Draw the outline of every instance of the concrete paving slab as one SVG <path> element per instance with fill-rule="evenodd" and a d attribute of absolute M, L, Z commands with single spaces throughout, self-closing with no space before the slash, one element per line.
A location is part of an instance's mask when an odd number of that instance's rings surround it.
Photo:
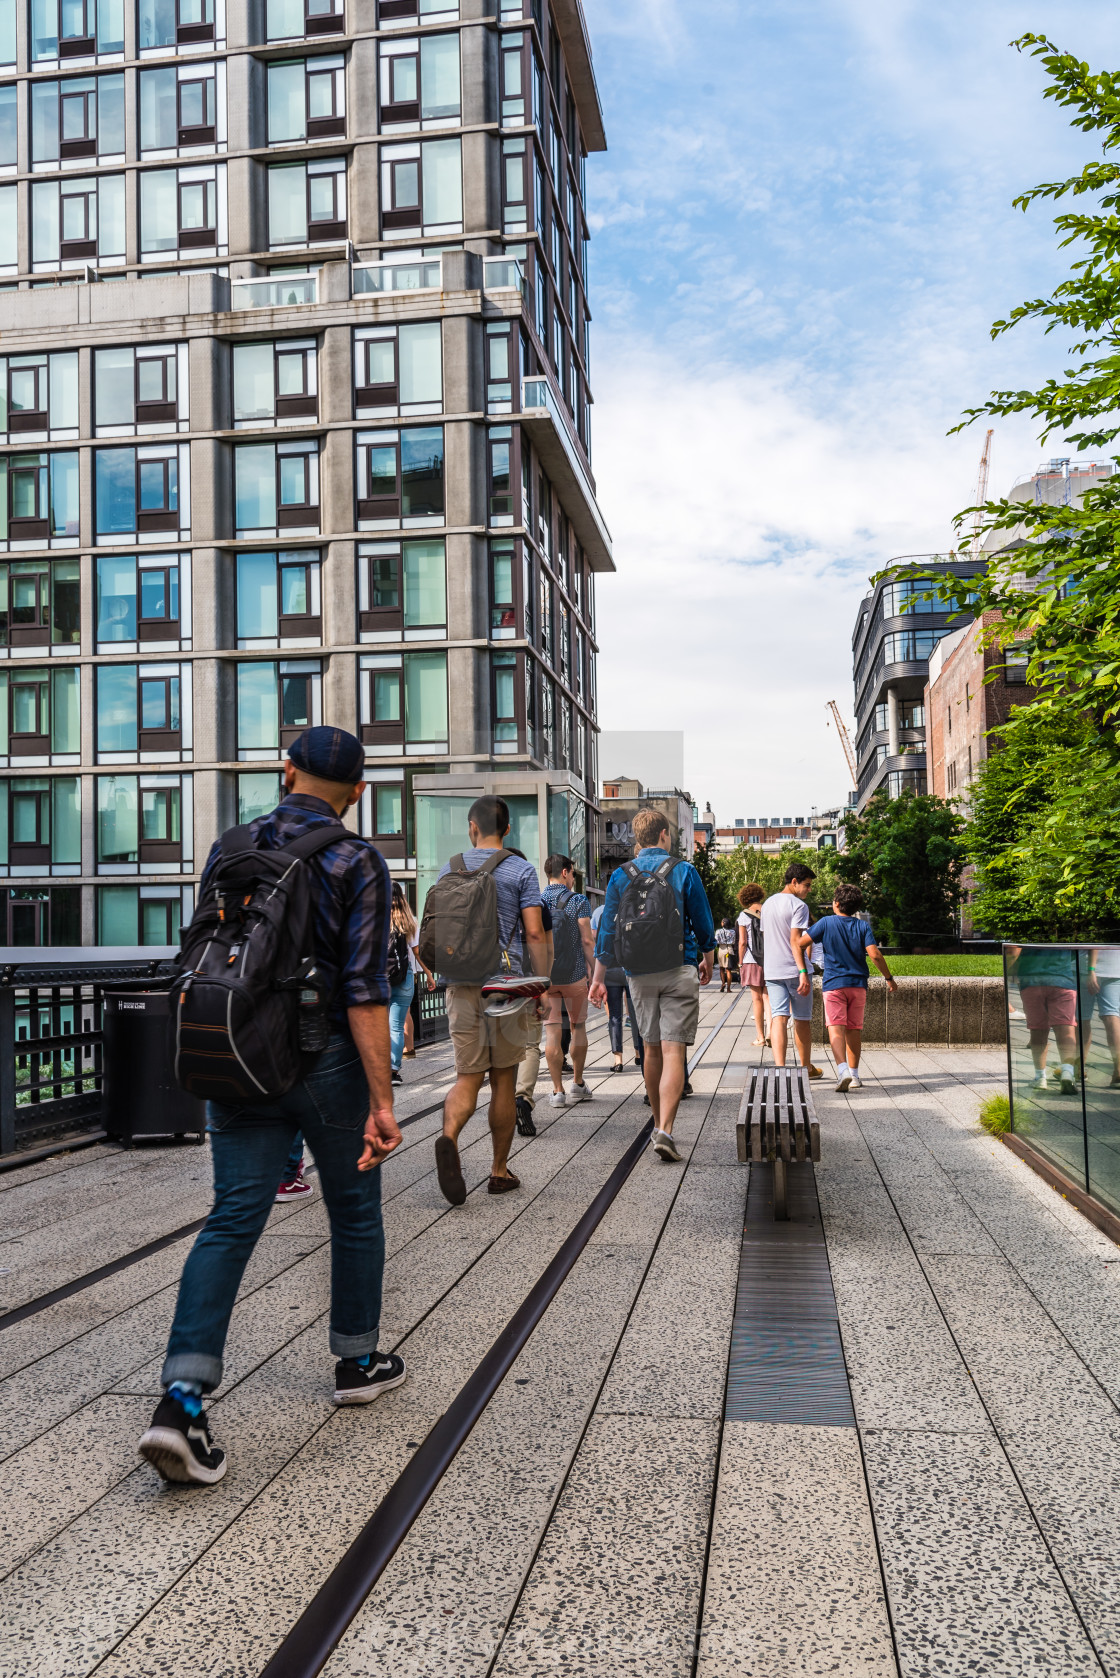
<path fill-rule="evenodd" d="M 1021 1678 L 1024 1673 L 1101 1676 L 1103 1669 L 995 1436 L 870 1428 L 863 1433 L 864 1455 L 902 1675 L 929 1678 L 934 1674 L 983 1673 L 985 1678 Z"/>
<path fill-rule="evenodd" d="M 896 1678 L 897 1669 L 858 1441 L 850 1428 L 789 1427 L 729 1420 L 724 1427 L 705 1591 L 697 1678 Z"/>

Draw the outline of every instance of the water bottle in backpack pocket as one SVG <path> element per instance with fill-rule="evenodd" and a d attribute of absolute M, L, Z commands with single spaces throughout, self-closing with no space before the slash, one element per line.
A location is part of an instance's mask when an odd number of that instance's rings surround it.
<path fill-rule="evenodd" d="M 627 879 L 621 894 L 615 917 L 615 963 L 630 973 L 638 975 L 663 971 L 684 965 L 684 930 L 676 893 L 671 883 L 671 875 L 679 859 L 667 856 L 653 871 L 645 872 L 632 860 L 622 866 Z"/>

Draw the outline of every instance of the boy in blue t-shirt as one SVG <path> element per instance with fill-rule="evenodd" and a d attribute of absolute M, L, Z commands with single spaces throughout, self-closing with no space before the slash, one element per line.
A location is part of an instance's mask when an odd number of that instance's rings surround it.
<path fill-rule="evenodd" d="M 870 923 L 855 918 L 855 912 L 863 907 L 862 893 L 856 885 L 842 884 L 835 889 L 832 914 L 815 922 L 807 931 L 793 934 L 804 953 L 816 942 L 824 952 L 823 989 L 826 1021 L 837 1073 L 836 1090 L 841 1093 L 862 1087 L 858 1072 L 868 983 L 868 954 L 885 978 L 892 993 L 898 987 L 874 939 Z"/>

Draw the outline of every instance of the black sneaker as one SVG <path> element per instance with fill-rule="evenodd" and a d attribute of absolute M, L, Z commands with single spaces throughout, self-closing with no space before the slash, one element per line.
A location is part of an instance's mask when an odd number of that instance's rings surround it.
<path fill-rule="evenodd" d="M 396 1354 L 379 1352 L 371 1357 L 370 1363 L 364 1367 L 352 1359 L 342 1359 L 336 1364 L 334 1402 L 338 1406 L 371 1402 L 385 1392 L 402 1384 L 406 1378 L 406 1366 L 403 1358 Z"/>
<path fill-rule="evenodd" d="M 566 1054 L 562 1063 L 562 1073 L 573 1073 L 574 1070 Z"/>
<path fill-rule="evenodd" d="M 402 1073 L 398 1070 L 394 1069 L 391 1073 L 391 1082 L 395 1085 L 402 1085 L 404 1081 Z"/>
<path fill-rule="evenodd" d="M 533 1137 L 538 1133 L 533 1118 L 533 1109 L 526 1097 L 518 1096 L 516 1100 L 516 1125 L 517 1133 L 524 1137 Z"/>
<path fill-rule="evenodd" d="M 694 1092 L 690 1082 L 686 1077 L 682 1092 L 682 1099 L 690 1097 L 694 1094 Z"/>
<path fill-rule="evenodd" d="M 139 1454 L 154 1466 L 167 1483 L 213 1485 L 225 1475 L 227 1465 L 225 1453 L 213 1443 L 205 1413 L 192 1417 L 178 1398 L 165 1394 L 156 1409 L 150 1425 L 139 1442 Z"/>

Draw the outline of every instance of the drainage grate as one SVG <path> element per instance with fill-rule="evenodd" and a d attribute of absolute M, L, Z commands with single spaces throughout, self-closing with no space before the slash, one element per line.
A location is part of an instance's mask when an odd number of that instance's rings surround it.
<path fill-rule="evenodd" d="M 802 1425 L 855 1426 L 812 1162 L 786 1165 L 789 1221 L 773 1221 L 773 1165 L 752 1162 L 731 1341 L 725 1411 L 726 1419 Z"/>

